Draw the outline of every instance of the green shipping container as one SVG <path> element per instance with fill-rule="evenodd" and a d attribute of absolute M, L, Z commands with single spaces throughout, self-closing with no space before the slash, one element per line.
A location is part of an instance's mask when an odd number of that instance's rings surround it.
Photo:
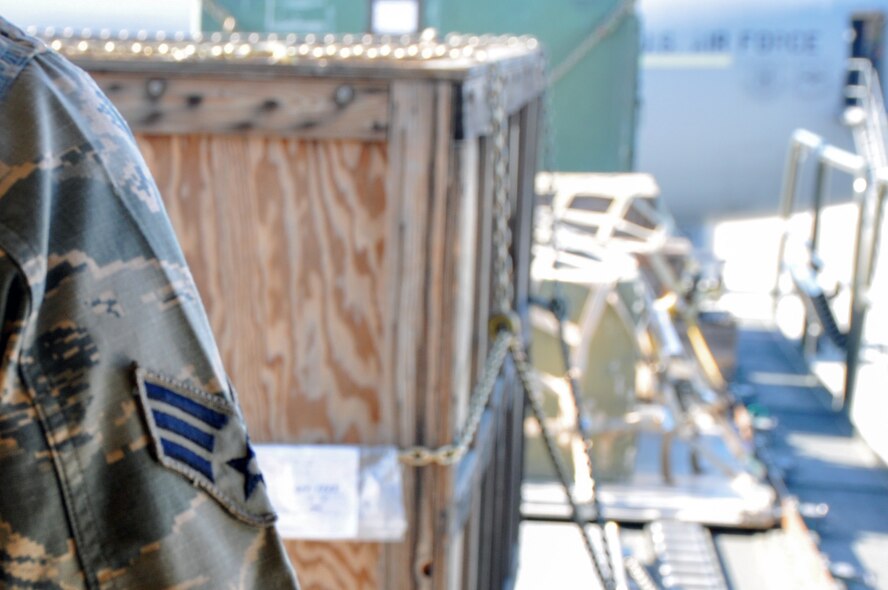
<path fill-rule="evenodd" d="M 550 105 L 554 131 L 554 169 L 561 171 L 627 171 L 632 169 L 636 108 L 637 67 L 640 47 L 638 21 L 632 12 L 618 20 L 613 30 L 587 52 L 554 83 Z M 615 10 L 622 10 L 626 0 L 529 0 L 507 2 L 488 0 L 428 0 L 424 7 L 426 24 L 442 32 L 461 31 L 501 34 L 529 34 L 538 38 L 548 50 L 551 71 L 555 73 L 575 50 L 594 38 L 600 26 L 608 22 Z"/>

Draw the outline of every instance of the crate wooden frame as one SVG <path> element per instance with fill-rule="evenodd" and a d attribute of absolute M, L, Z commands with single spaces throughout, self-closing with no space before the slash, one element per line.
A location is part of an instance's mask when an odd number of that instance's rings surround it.
<path fill-rule="evenodd" d="M 155 176 L 203 298 L 226 365 L 237 388 L 254 439 L 261 442 L 437 445 L 451 442 L 466 414 L 471 387 L 479 376 L 488 347 L 487 321 L 491 312 L 492 172 L 488 87 L 494 67 L 502 74 L 509 133 L 515 295 L 519 310 L 526 317 L 537 140 L 545 75 L 541 51 L 531 48 L 512 49 L 490 60 L 381 61 L 372 65 L 306 60 L 284 66 L 201 60 L 176 63 L 139 57 L 107 59 L 98 54 L 74 56 L 93 76 L 128 121 Z M 409 528 L 403 543 L 286 542 L 304 589 L 509 588 L 514 584 L 523 454 L 523 401 L 512 366 L 507 364 L 471 452 L 455 467 L 406 468 L 404 486 Z"/>

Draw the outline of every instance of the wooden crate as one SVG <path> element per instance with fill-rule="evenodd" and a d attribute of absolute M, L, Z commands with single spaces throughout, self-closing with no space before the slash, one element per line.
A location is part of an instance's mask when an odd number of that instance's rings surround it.
<path fill-rule="evenodd" d="M 234 38 L 191 41 L 67 40 L 55 44 L 92 73 L 133 129 L 159 187 L 205 303 L 224 359 L 238 393 L 254 439 L 261 442 L 382 444 L 438 446 L 452 441 L 466 415 L 471 388 L 481 371 L 488 348 L 487 320 L 491 313 L 492 183 L 490 84 L 499 71 L 508 119 L 509 170 L 516 302 L 526 302 L 538 120 L 544 77 L 542 56 L 531 39 L 341 39 L 323 45 L 308 39 Z M 503 588 L 514 582 L 521 471 L 523 401 L 510 367 L 506 368 L 473 450 L 456 467 L 405 468 L 404 488 L 409 527 L 402 543 L 287 542 L 304 589 Z"/>

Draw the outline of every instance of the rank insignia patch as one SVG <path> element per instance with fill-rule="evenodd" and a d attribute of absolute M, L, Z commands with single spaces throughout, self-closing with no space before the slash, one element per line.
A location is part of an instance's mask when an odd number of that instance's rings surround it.
<path fill-rule="evenodd" d="M 211 394 L 138 367 L 136 374 L 138 396 L 158 460 L 163 465 L 181 474 L 206 491 L 238 518 L 252 525 L 267 525 L 274 522 L 275 516 L 264 488 L 264 480 L 261 474 L 242 419 L 233 404 L 221 394 Z"/>

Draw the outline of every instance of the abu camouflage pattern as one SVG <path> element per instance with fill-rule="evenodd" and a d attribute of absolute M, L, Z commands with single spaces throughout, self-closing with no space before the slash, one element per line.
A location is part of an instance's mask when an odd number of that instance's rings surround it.
<path fill-rule="evenodd" d="M 85 73 L 0 18 L 0 309 L 3 313 L 0 354 L 0 587 L 10 589 L 294 589 L 297 583 L 272 523 L 274 516 L 246 434 L 233 389 L 228 382 L 193 281 L 171 229 L 158 193 L 123 120 Z"/>

